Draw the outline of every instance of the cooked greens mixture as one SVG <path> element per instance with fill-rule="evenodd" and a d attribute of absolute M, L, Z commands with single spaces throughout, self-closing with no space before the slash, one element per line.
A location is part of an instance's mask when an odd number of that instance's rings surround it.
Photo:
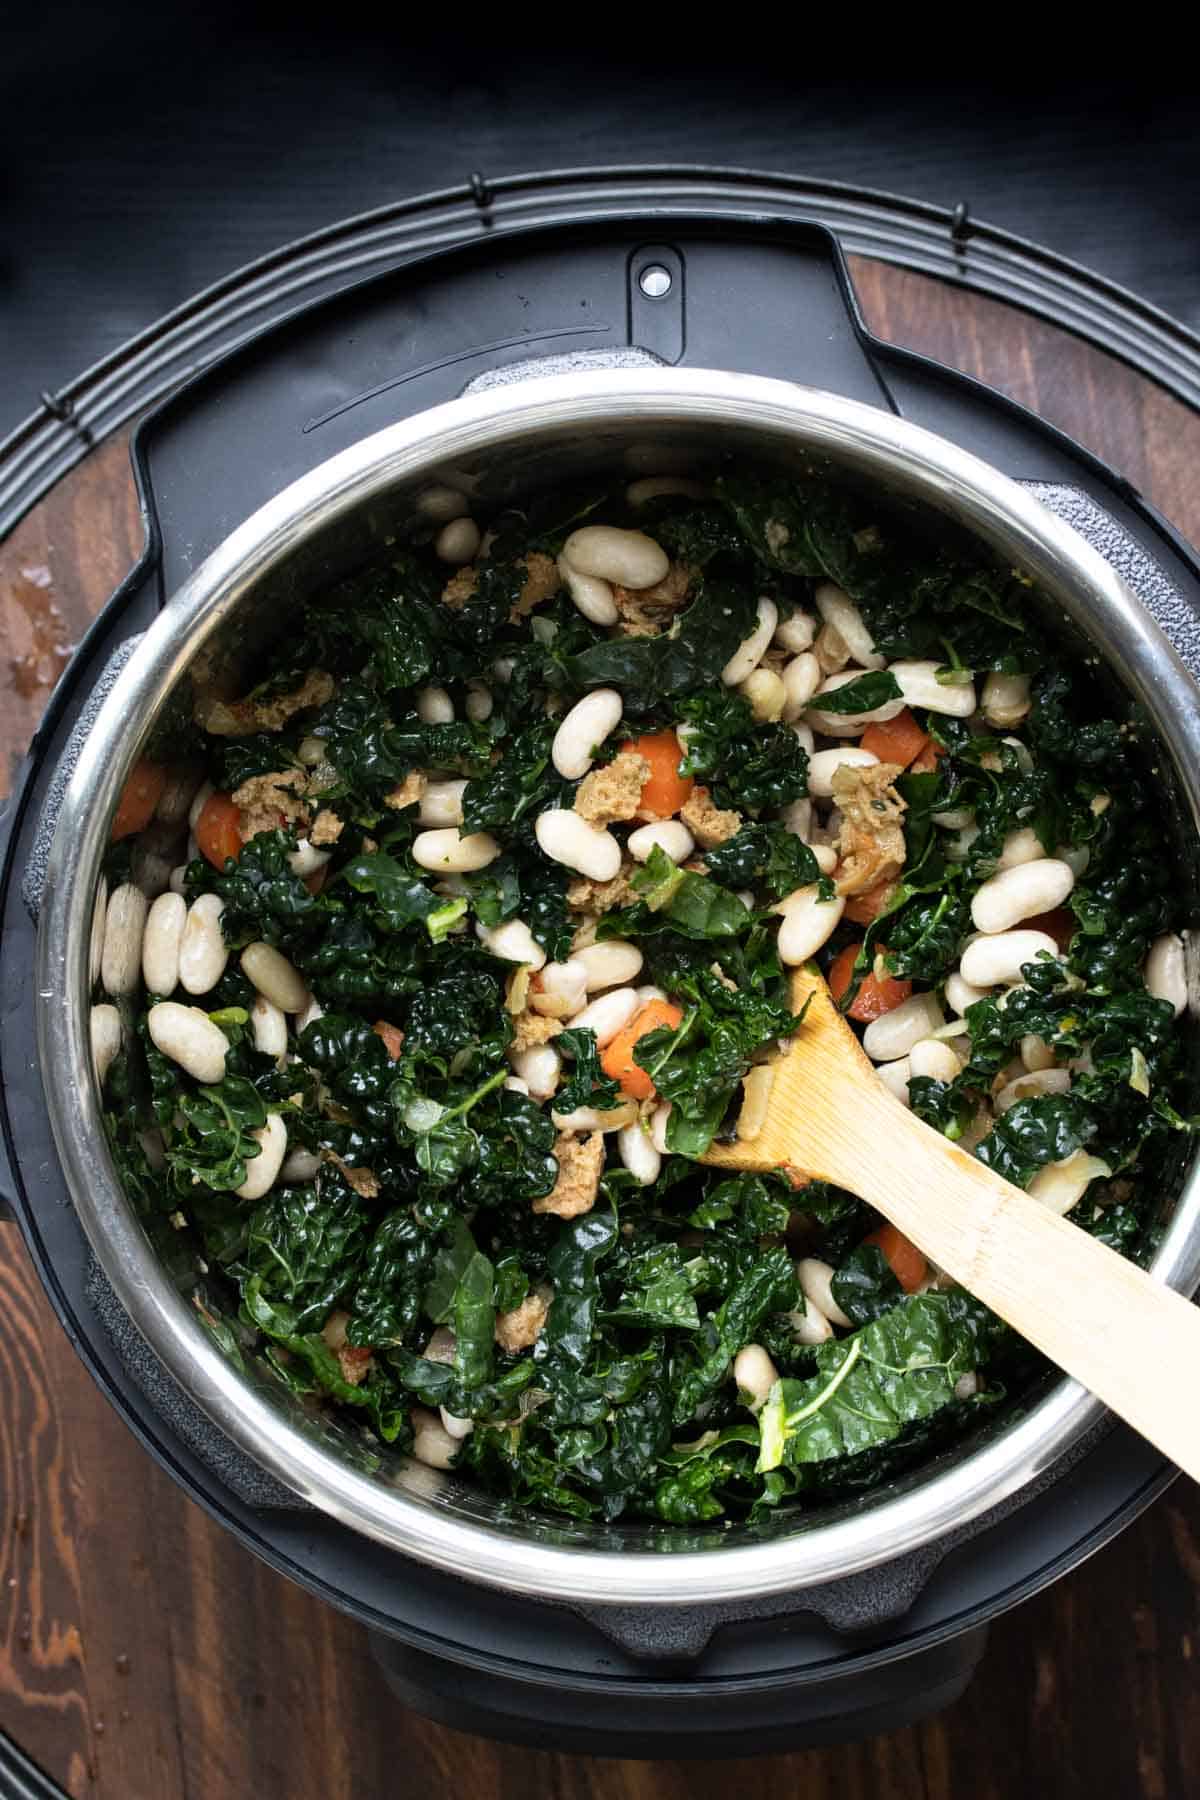
<path fill-rule="evenodd" d="M 426 524 L 364 571 L 288 610 L 270 651 L 213 656 L 193 672 L 192 716 L 163 728 L 121 799 L 96 919 L 92 1035 L 112 1149 L 128 1191 L 202 1317 L 231 1357 L 264 1362 L 305 1402 L 516 1504 L 583 1519 L 639 1516 L 675 1523 L 741 1518 L 871 1485 L 968 1429 L 1037 1370 L 1030 1349 L 854 1196 L 788 1173 L 730 1178 L 695 1161 L 715 1139 L 760 1130 L 780 1042 L 804 1030 L 789 1008 L 787 968 L 815 956 L 889 1088 L 935 1128 L 1123 1253 L 1145 1255 L 1192 1125 L 1182 1087 L 1183 942 L 1154 758 L 1030 584 L 815 476 L 800 480 L 736 471 L 547 496 L 478 524 L 451 489 L 425 495 Z"/>

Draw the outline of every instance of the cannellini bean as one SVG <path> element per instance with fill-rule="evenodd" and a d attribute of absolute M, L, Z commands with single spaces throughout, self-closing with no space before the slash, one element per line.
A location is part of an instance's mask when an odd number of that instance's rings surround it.
<path fill-rule="evenodd" d="M 670 568 L 669 558 L 659 544 L 642 532 L 602 525 L 580 527 L 572 532 L 563 545 L 562 554 L 568 565 L 582 574 L 635 590 L 641 590 L 654 586 L 665 578 Z"/>
<path fill-rule="evenodd" d="M 627 848 L 635 860 L 645 863 L 654 848 L 659 848 L 678 865 L 684 863 L 691 855 L 694 848 L 694 837 L 681 821 L 672 819 L 647 823 L 632 831 L 627 840 Z"/>
<path fill-rule="evenodd" d="M 504 1090 L 516 1093 L 527 1099 L 530 1095 L 530 1091 L 527 1083 L 519 1077 L 511 1076 L 505 1079 L 502 1085 Z"/>
<path fill-rule="evenodd" d="M 778 1371 L 767 1351 L 759 1344 L 748 1344 L 737 1353 L 733 1365 L 733 1374 L 740 1395 L 745 1396 L 745 1402 L 751 1412 L 757 1413 L 765 1403 L 775 1382 L 779 1379 Z"/>
<path fill-rule="evenodd" d="M 132 881 L 151 902 L 166 891 L 178 849 L 179 833 L 177 827 L 154 823 L 133 842 L 130 869 Z"/>
<path fill-rule="evenodd" d="M 636 992 L 640 1006 L 644 1006 L 653 1001 L 660 1001 L 667 1000 L 668 996 L 665 990 L 652 984 L 637 986 Z"/>
<path fill-rule="evenodd" d="M 93 908 L 89 953 L 89 982 L 93 988 L 101 977 L 104 941 L 107 921 L 108 888 L 105 879 L 101 876 Z"/>
<path fill-rule="evenodd" d="M 260 992 L 256 997 L 251 1010 L 251 1024 L 255 1048 L 259 1053 L 278 1059 L 286 1056 L 288 1041 L 287 1017 L 283 1010 Z"/>
<path fill-rule="evenodd" d="M 439 1418 L 444 1429 L 452 1439 L 460 1441 L 469 1436 L 474 1429 L 474 1421 L 468 1417 L 459 1417 L 449 1413 L 445 1407 L 439 1407 Z"/>
<path fill-rule="evenodd" d="M 114 997 L 132 993 L 137 984 L 140 971 L 143 931 L 147 915 L 147 901 L 141 890 L 132 884 L 123 884 L 115 889 L 108 900 L 101 959 L 101 980 L 105 992 Z"/>
<path fill-rule="evenodd" d="M 817 884 L 811 884 L 795 891 L 771 909 L 783 917 L 776 943 L 781 962 L 790 966 L 798 966 L 814 955 L 829 938 L 842 916 L 846 902 L 840 895 L 826 901 L 820 898 Z"/>
<path fill-rule="evenodd" d="M 852 1323 L 834 1299 L 831 1285 L 834 1272 L 830 1264 L 815 1258 L 803 1258 L 795 1267 L 806 1300 L 820 1311 L 831 1323 L 847 1328 Z"/>
<path fill-rule="evenodd" d="M 481 941 L 492 954 L 507 961 L 526 965 L 536 972 L 546 964 L 546 953 L 534 938 L 528 924 L 514 917 L 492 928 L 477 924 L 476 931 Z"/>
<path fill-rule="evenodd" d="M 631 986 L 611 990 L 593 1000 L 569 1021 L 571 1029 L 590 1029 L 595 1035 L 599 1047 L 604 1048 L 631 1019 L 639 1009 L 637 994 Z"/>
<path fill-rule="evenodd" d="M 453 704 L 446 689 L 440 686 L 429 686 L 419 690 L 416 697 L 416 709 L 419 720 L 427 724 L 437 724 L 453 722 L 455 715 Z"/>
<path fill-rule="evenodd" d="M 590 1106 L 583 1106 L 565 1114 L 552 1110 L 551 1118 L 557 1129 L 578 1132 L 590 1132 L 598 1130 L 606 1134 L 620 1131 L 638 1120 L 638 1104 L 635 1100 L 621 1101 L 612 1108 L 602 1111 Z"/>
<path fill-rule="evenodd" d="M 310 997 L 308 1003 L 296 1018 L 295 1023 L 295 1030 L 298 1035 L 308 1026 L 324 1017 L 324 1009 L 314 997 Z"/>
<path fill-rule="evenodd" d="M 833 794 L 832 778 L 835 770 L 840 766 L 863 768 L 877 765 L 879 759 L 871 752 L 856 746 L 837 746 L 833 748 L 818 751 L 810 757 L 808 773 L 809 793 L 811 797 L 830 799 Z"/>
<path fill-rule="evenodd" d="M 910 1076 L 913 1072 L 908 1056 L 880 1065 L 876 1070 L 876 1074 L 885 1087 L 907 1108 L 910 1104 L 908 1084 Z"/>
<path fill-rule="evenodd" d="M 510 1058 L 515 1075 L 525 1083 L 532 1098 L 539 1101 L 549 1099 L 557 1089 L 561 1068 L 561 1058 L 551 1044 L 542 1044 L 514 1053 Z"/>
<path fill-rule="evenodd" d="M 428 782 L 419 802 L 418 811 L 418 823 L 425 827 L 445 827 L 461 825 L 463 817 L 463 796 L 467 782 L 465 778 Z"/>
<path fill-rule="evenodd" d="M 202 1009 L 164 1000 L 151 1006 L 147 1014 L 147 1025 L 152 1040 L 158 1049 L 201 1083 L 207 1085 L 217 1083 L 224 1078 L 228 1040 Z"/>
<path fill-rule="evenodd" d="M 797 740 L 810 758 L 814 754 L 815 744 L 815 737 L 811 727 L 802 721 L 795 721 L 791 723 L 791 728 Z"/>
<path fill-rule="evenodd" d="M 965 981 L 960 973 L 956 971 L 947 978 L 945 985 L 945 999 L 952 1011 L 960 1017 L 964 1016 L 968 1008 L 979 1001 L 988 997 L 988 989 L 976 987 Z"/>
<path fill-rule="evenodd" d="M 587 987 L 587 968 L 576 955 L 564 962 L 546 964 L 530 985 L 529 1002 L 532 1009 L 543 1016 L 562 1019 L 568 1018 L 582 1009 L 586 1003 Z"/>
<path fill-rule="evenodd" d="M 412 1454 L 416 1460 L 433 1469 L 446 1470 L 450 1468 L 461 1444 L 448 1432 L 439 1415 L 423 1407 L 413 1406 L 410 1416 L 413 1430 Z"/>
<path fill-rule="evenodd" d="M 1019 1047 L 1022 1064 L 1027 1071 L 1033 1072 L 1053 1068 L 1055 1064 L 1055 1054 L 1040 1035 L 1026 1034 L 1021 1038 Z"/>
<path fill-rule="evenodd" d="M 874 643 L 858 608 L 844 590 L 830 582 L 823 582 L 816 587 L 814 600 L 824 622 L 832 626 L 839 632 L 855 663 L 864 669 L 883 669 L 886 659 L 876 651 Z"/>
<path fill-rule="evenodd" d="M 610 583 L 582 573 L 571 566 L 561 554 L 557 560 L 557 568 L 577 610 L 590 622 L 603 626 L 615 625 L 620 617 Z"/>
<path fill-rule="evenodd" d="M 753 630 L 733 654 L 721 672 L 721 680 L 726 686 L 735 687 L 745 680 L 758 666 L 770 643 L 778 621 L 778 610 L 774 602 L 766 597 L 760 597 L 757 604 L 757 621 Z"/>
<path fill-rule="evenodd" d="M 667 1154 L 667 1129 L 672 1108 L 672 1102 L 661 1102 L 652 1113 L 650 1121 L 650 1137 L 655 1149 L 662 1155 Z"/>
<path fill-rule="evenodd" d="M 932 815 L 933 822 L 942 829 L 961 832 L 975 821 L 975 810 L 972 806 L 963 806 L 944 809 Z"/>
<path fill-rule="evenodd" d="M 121 1047 L 122 1031 L 119 1011 L 115 1006 L 102 1002 L 90 1008 L 90 1038 L 92 1058 L 98 1086 L 102 1088 L 110 1068 Z"/>
<path fill-rule="evenodd" d="M 1159 936 L 1151 946 L 1144 965 L 1143 977 L 1146 988 L 1153 997 L 1167 1002 L 1172 1006 L 1176 1017 L 1180 1016 L 1188 1004 L 1188 989 L 1185 948 L 1182 938 L 1174 933 L 1166 933 Z"/>
<path fill-rule="evenodd" d="M 1030 679 L 1028 675 L 1008 675 L 992 671 L 987 676 L 984 683 L 981 702 L 983 714 L 989 724 L 1001 730 L 1010 729 L 1022 723 L 1030 711 Z"/>
<path fill-rule="evenodd" d="M 559 774 L 570 780 L 580 779 L 592 767 L 596 752 L 619 723 L 623 708 L 622 696 L 612 688 L 599 688 L 587 694 L 571 708 L 560 723 L 552 744 L 551 759 Z"/>
<path fill-rule="evenodd" d="M 421 831 L 412 842 L 412 856 L 419 866 L 440 873 L 460 873 L 473 872 L 489 865 L 500 853 L 500 845 L 490 834 L 483 832 L 463 834 L 456 827 Z"/>
<path fill-rule="evenodd" d="M 889 670 L 901 687 L 904 704 L 955 717 L 969 717 L 976 709 L 977 699 L 973 681 L 958 683 L 942 683 L 937 680 L 937 671 L 942 665 L 934 660 L 900 660 L 889 665 Z"/>
<path fill-rule="evenodd" d="M 333 852 L 313 845 L 307 838 L 300 838 L 298 842 L 297 849 L 288 856 L 289 869 L 303 879 L 315 873 L 329 862 Z"/>
<path fill-rule="evenodd" d="M 801 610 L 797 610 L 778 622 L 774 636 L 774 642 L 789 653 L 798 654 L 809 650 L 816 636 L 816 623 L 811 615 Z"/>
<path fill-rule="evenodd" d="M 918 1040 L 909 1051 L 910 1074 L 915 1077 L 927 1077 L 943 1083 L 953 1081 L 961 1071 L 959 1060 L 950 1044 L 942 1039 L 928 1037 Z"/>
<path fill-rule="evenodd" d="M 961 829 L 949 842 L 945 847 L 945 855 L 950 862 L 962 862 L 966 860 L 975 841 L 980 836 L 980 826 L 973 821 Z"/>
<path fill-rule="evenodd" d="M 178 984 L 180 951 L 188 909 L 182 897 L 172 892 L 160 894 L 150 907 L 144 930 L 142 944 L 142 973 L 144 985 L 149 993 L 168 997 Z"/>
<path fill-rule="evenodd" d="M 198 995 L 209 992 L 224 974 L 229 954 L 222 932 L 220 921 L 225 902 L 214 894 L 201 894 L 188 910 L 179 948 L 179 982 L 189 994 Z"/>
<path fill-rule="evenodd" d="M 972 921 L 978 929 L 990 935 L 1007 931 L 1025 919 L 1052 911 L 1067 898 L 1076 883 L 1073 871 L 1063 862 L 1045 857 L 998 872 L 983 883 L 973 897 L 971 904 Z"/>
<path fill-rule="evenodd" d="M 320 1158 L 316 1153 L 304 1148 L 296 1148 L 288 1153 L 281 1166 L 279 1181 L 285 1185 L 295 1185 L 306 1184 L 314 1179 L 320 1167 Z"/>
<path fill-rule="evenodd" d="M 780 821 L 788 831 L 806 841 L 812 828 L 813 816 L 813 809 L 811 801 L 806 798 L 792 802 L 781 810 L 779 815 Z"/>
<path fill-rule="evenodd" d="M 620 871 L 621 851 L 617 839 L 606 829 L 594 827 L 572 810 L 551 809 L 539 815 L 535 823 L 535 835 L 543 854 L 590 879 L 603 882 L 614 879 Z M 412 850 L 418 861 L 417 850 L 418 838 Z"/>
<path fill-rule="evenodd" d="M 825 876 L 832 875 L 836 868 L 839 859 L 837 852 L 831 845 L 819 842 L 813 842 L 809 847 L 817 864 L 820 873 Z"/>
<path fill-rule="evenodd" d="M 753 719 L 759 723 L 774 723 L 782 717 L 787 692 L 781 677 L 770 669 L 758 668 L 739 684 L 738 691 L 750 706 Z"/>
<path fill-rule="evenodd" d="M 240 957 L 241 968 L 254 987 L 287 1014 L 301 1014 L 309 1002 L 309 992 L 303 978 L 290 961 L 271 945 L 261 941 L 245 946 Z"/>
<path fill-rule="evenodd" d="M 630 508 L 637 509 L 657 498 L 676 495 L 699 499 L 708 498 L 710 489 L 702 483 L 675 475 L 647 476 L 632 483 L 626 488 L 625 499 Z"/>
<path fill-rule="evenodd" d="M 465 516 L 469 510 L 469 503 L 466 496 L 461 490 L 445 484 L 436 484 L 428 487 L 419 494 L 414 502 L 416 509 L 428 519 L 438 522 L 446 522 Z"/>
<path fill-rule="evenodd" d="M 886 701 L 877 707 L 858 713 L 843 714 L 825 710 L 821 704 L 823 697 L 831 694 L 859 679 L 863 673 L 860 669 L 852 668 L 826 678 L 814 695 L 805 712 L 806 721 L 812 728 L 826 736 L 843 737 L 860 736 L 870 724 L 886 722 L 898 716 L 905 704 L 902 697 Z"/>
<path fill-rule="evenodd" d="M 189 830 L 194 833 L 200 816 L 208 800 L 215 790 L 212 781 L 205 780 L 194 795 L 188 811 L 188 820 Z"/>
<path fill-rule="evenodd" d="M 1092 858 L 1090 847 L 1086 845 L 1078 846 L 1058 845 L 1054 853 L 1056 859 L 1065 863 L 1072 870 L 1077 882 L 1085 874 Z"/>
<path fill-rule="evenodd" d="M 874 1062 L 889 1062 L 910 1054 L 915 1046 L 945 1023 L 941 1008 L 934 993 L 913 994 L 898 1006 L 868 1024 L 863 1037 L 863 1047 Z"/>
<path fill-rule="evenodd" d="M 491 716 L 494 708 L 493 696 L 489 688 L 481 682 L 473 681 L 468 683 L 465 701 L 465 711 L 467 718 L 473 722 L 484 722 Z"/>
<path fill-rule="evenodd" d="M 187 864 L 181 864 L 172 869 L 168 883 L 169 891 L 183 897 L 185 890 Z"/>
<path fill-rule="evenodd" d="M 642 1121 L 638 1119 L 631 1124 L 621 1128 L 617 1135 L 617 1148 L 622 1163 L 641 1186 L 649 1186 L 657 1179 L 661 1168 L 661 1155 Z"/>
<path fill-rule="evenodd" d="M 815 1345 L 829 1340 L 832 1336 L 832 1328 L 828 1319 L 807 1295 L 802 1295 L 803 1310 L 792 1312 L 786 1315 L 793 1334 L 798 1341 L 807 1345 Z"/>
<path fill-rule="evenodd" d="M 173 770 L 169 775 L 155 809 L 155 818 L 160 822 L 179 825 L 187 818 L 190 806 L 199 786 L 199 777 L 194 770 L 184 768 Z"/>
<path fill-rule="evenodd" d="M 1041 1095 L 1067 1092 L 1072 1084 L 1069 1069 L 1052 1067 L 1033 1071 L 1027 1071 L 1006 1083 L 994 1096 L 992 1102 L 994 1113 L 1001 1115 L 1022 1100 L 1033 1098 Z"/>
<path fill-rule="evenodd" d="M 1093 1180 L 1112 1174 L 1109 1164 L 1080 1149 L 1066 1158 L 1048 1165 L 1039 1171 L 1028 1184 L 1027 1192 L 1034 1198 L 1061 1216 L 1069 1212 L 1080 1200 Z"/>
<path fill-rule="evenodd" d="M 997 873 L 1045 858 L 1046 852 L 1036 832 L 1030 827 L 1020 827 L 1005 837 L 997 863 Z"/>
<path fill-rule="evenodd" d="M 822 672 L 817 657 L 809 651 L 804 651 L 791 659 L 784 667 L 782 677 L 785 694 L 782 716 L 785 721 L 795 722 L 806 708 L 822 683 Z"/>
<path fill-rule="evenodd" d="M 586 986 L 589 993 L 619 985 L 631 984 L 641 970 L 644 959 L 641 950 L 631 943 L 623 940 L 612 939 L 582 948 L 575 952 L 571 960 L 584 966 L 586 977 Z"/>
<path fill-rule="evenodd" d="M 438 533 L 434 541 L 434 551 L 439 559 L 451 565 L 459 566 L 471 563 L 480 548 L 481 535 L 478 525 L 467 514 L 446 523 Z"/>
<path fill-rule="evenodd" d="M 966 1400 L 974 1397 L 980 1390 L 980 1378 L 977 1372 L 969 1371 L 958 1378 L 954 1388 L 954 1397 L 959 1400 Z"/>
<path fill-rule="evenodd" d="M 1041 930 L 1026 929 L 981 936 L 967 946 L 961 957 L 959 972 L 965 982 L 976 988 L 990 988 L 998 984 L 1020 982 L 1022 966 L 1037 960 L 1042 953 L 1057 958 L 1058 950 L 1055 940 Z"/>
<path fill-rule="evenodd" d="M 275 1112 L 269 1112 L 264 1126 L 249 1133 L 260 1145 L 259 1154 L 247 1163 L 247 1175 L 245 1181 L 234 1191 L 238 1197 L 247 1200 L 257 1200 L 267 1193 L 274 1184 L 280 1172 L 287 1146 L 287 1130 L 281 1115 Z"/>

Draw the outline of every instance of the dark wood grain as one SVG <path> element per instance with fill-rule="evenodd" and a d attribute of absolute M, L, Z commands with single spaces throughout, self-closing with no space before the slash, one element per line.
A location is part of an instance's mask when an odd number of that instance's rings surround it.
<path fill-rule="evenodd" d="M 358 1628 L 260 1564 L 191 1505 L 135 1444 L 91 1385 L 44 1300 L 15 1231 L 0 1226 L 0 1724 L 73 1795 L 95 1800 L 370 1800 L 395 1794 L 561 1800 L 795 1800 L 1035 1800 L 1182 1800 L 1199 1791 L 1200 1495 L 1181 1483 L 1114 1546 L 995 1626 L 980 1676 L 959 1705 L 932 1723 L 843 1748 L 731 1763 L 598 1761 L 501 1747 L 424 1722 L 391 1701 Z M 857 263 L 854 273 L 870 322 L 881 334 L 956 364 L 1028 404 L 1113 463 L 1193 538 L 1200 537 L 1200 418 L 1104 357 L 1013 311 L 878 265 Z M 66 652 L 135 556 L 142 536 L 123 443 L 99 449 L 0 548 L 0 762 L 9 767 L 26 743 Z"/>

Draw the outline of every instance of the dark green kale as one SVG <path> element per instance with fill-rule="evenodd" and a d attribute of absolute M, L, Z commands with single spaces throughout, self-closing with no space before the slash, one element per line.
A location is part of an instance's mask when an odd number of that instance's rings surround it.
<path fill-rule="evenodd" d="M 677 707 L 687 727 L 687 753 L 680 767 L 683 775 L 693 775 L 709 786 L 719 806 L 756 813 L 764 809 L 782 807 L 807 794 L 808 754 L 790 726 L 780 723 L 762 724 L 755 721 L 747 700 L 735 691 L 722 687 L 687 696 Z"/>
<path fill-rule="evenodd" d="M 712 878 L 727 887 L 735 889 L 762 887 L 774 898 L 781 898 L 820 879 L 820 870 L 812 850 L 799 836 L 778 824 L 748 823 L 722 845 L 705 852 L 704 859 Z"/>
<path fill-rule="evenodd" d="M 694 599 L 676 619 L 670 631 L 653 637 L 608 638 L 573 656 L 567 664 L 571 680 L 578 688 L 615 687 L 622 696 L 628 717 L 657 713 L 667 699 L 694 691 L 715 681 L 735 650 L 753 629 L 758 599 L 747 585 L 716 574 L 705 576 Z"/>

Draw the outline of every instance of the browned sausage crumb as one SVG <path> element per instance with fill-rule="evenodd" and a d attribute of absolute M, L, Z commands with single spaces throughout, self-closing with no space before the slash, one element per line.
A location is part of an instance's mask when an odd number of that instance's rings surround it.
<path fill-rule="evenodd" d="M 606 826 L 611 823 L 628 821 L 636 816 L 643 788 L 651 773 L 649 764 L 645 757 L 635 752 L 621 752 L 608 764 L 593 770 L 582 780 L 575 794 L 574 811 L 594 826 Z"/>
<path fill-rule="evenodd" d="M 636 637 L 657 635 L 668 626 L 674 613 L 687 599 L 692 571 L 683 563 L 673 563 L 662 581 L 647 589 L 633 590 L 617 584 L 613 584 L 613 598 L 620 616 L 618 628 L 622 635 Z"/>
<path fill-rule="evenodd" d="M 841 765 L 835 769 L 832 780 L 834 801 L 843 816 L 837 846 L 840 858 L 834 884 L 838 894 L 854 896 L 898 876 L 904 864 L 905 845 L 902 821 L 907 806 L 893 784 L 902 771 L 896 763 L 881 763 L 864 768 Z"/>
<path fill-rule="evenodd" d="M 338 815 L 330 809 L 324 808 L 319 811 L 309 830 L 308 836 L 310 844 L 317 847 L 335 843 L 340 837 L 344 828 L 344 823 Z"/>
<path fill-rule="evenodd" d="M 514 1354 L 533 1345 L 541 1335 L 549 1311 L 550 1296 L 534 1291 L 514 1309 L 497 1315 L 494 1330 L 495 1343 L 508 1354 Z"/>
<path fill-rule="evenodd" d="M 356 1386 L 362 1382 L 372 1367 L 373 1353 L 370 1347 L 349 1345 L 346 1338 L 346 1330 L 350 1315 L 341 1309 L 330 1314 L 321 1334 L 324 1341 L 337 1359 L 343 1380 L 349 1385 Z"/>
<path fill-rule="evenodd" d="M 509 610 L 509 623 L 517 623 L 554 596 L 563 585 L 554 559 L 541 552 L 532 552 L 518 560 L 525 570 L 521 592 Z M 442 590 L 441 602 L 453 610 L 461 610 L 471 601 L 478 587 L 479 574 L 476 565 L 469 565 L 455 572 Z"/>
<path fill-rule="evenodd" d="M 743 822 L 741 814 L 734 810 L 721 809 L 714 804 L 708 789 L 702 786 L 696 786 L 680 812 L 680 817 L 703 849 L 711 849 L 729 840 L 739 831 Z"/>
<path fill-rule="evenodd" d="M 331 698 L 334 690 L 333 677 L 325 671 L 314 669 L 307 672 L 299 686 L 290 692 L 259 699 L 221 700 L 208 693 L 198 693 L 194 704 L 193 715 L 197 723 L 210 734 L 222 736 L 240 736 L 262 731 L 280 731 L 296 713 L 323 705 Z"/>
<path fill-rule="evenodd" d="M 297 768 L 251 777 L 232 793 L 232 799 L 241 811 L 240 829 L 244 842 L 259 833 L 278 829 L 282 826 L 305 823 L 308 818 L 308 809 L 302 797 L 306 781 L 305 773 Z"/>
<path fill-rule="evenodd" d="M 617 908 L 633 904 L 639 898 L 628 879 L 636 866 L 629 858 L 622 865 L 620 873 L 608 882 L 597 882 L 585 877 L 580 877 L 570 883 L 567 890 L 567 903 L 570 910 L 592 914 L 602 914 Z"/>
<path fill-rule="evenodd" d="M 534 1200 L 532 1209 L 535 1214 L 553 1214 L 564 1219 L 570 1219 L 590 1211 L 594 1203 L 604 1162 L 604 1141 L 602 1132 L 596 1130 L 583 1139 L 570 1132 L 560 1133 L 552 1150 L 559 1165 L 559 1177 L 550 1193 Z"/>
<path fill-rule="evenodd" d="M 320 1154 L 321 1161 L 335 1166 L 358 1195 L 364 1199 L 374 1199 L 379 1197 L 381 1190 L 379 1179 L 373 1170 L 365 1166 L 349 1166 L 337 1153 L 325 1148 Z"/>
<path fill-rule="evenodd" d="M 561 1021 L 532 1011 L 522 1011 L 513 1018 L 514 1034 L 509 1046 L 510 1051 L 518 1052 L 547 1042 L 559 1034 L 563 1027 Z"/>
<path fill-rule="evenodd" d="M 400 811 L 420 801 L 427 786 L 427 778 L 423 772 L 413 770 L 383 798 L 389 809 Z"/>

